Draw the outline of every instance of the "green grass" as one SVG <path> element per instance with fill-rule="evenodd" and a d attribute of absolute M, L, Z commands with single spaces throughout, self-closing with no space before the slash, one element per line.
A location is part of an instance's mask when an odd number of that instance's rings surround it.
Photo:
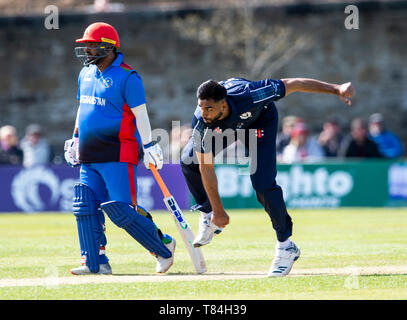
<path fill-rule="evenodd" d="M 407 299 L 407 275 L 391 275 L 350 276 L 335 275 L 290 277 L 278 279 L 252 279 L 152 282 L 13 287 L 0 287 L 0 299 Z M 301 249 L 302 255 L 293 269 L 336 268 L 380 266 L 407 266 L 406 238 L 407 222 L 407 209 L 367 209 L 306 210 L 290 210 L 294 225 L 293 239 Z M 56 276 L 69 278 L 69 269 L 79 264 L 79 249 L 75 220 L 71 214 L 54 214 L 20 215 L 2 214 L 0 218 L 0 279 L 32 278 Z M 274 254 L 275 234 L 268 217 L 262 210 L 230 210 L 231 223 L 221 235 L 215 237 L 211 244 L 202 248 L 206 260 L 209 273 L 250 272 L 267 272 Z M 125 232 L 115 226 L 107 218 L 108 255 L 115 275 L 154 275 L 155 259 L 149 254 Z M 170 270 L 169 274 L 193 274 L 194 270 L 186 250 L 171 218 L 167 212 L 153 212 L 154 220 L 162 230 L 175 236 L 178 242 L 174 265 Z M 197 215 L 186 213 L 187 220 L 191 223 L 193 230 L 197 230 Z"/>
<path fill-rule="evenodd" d="M 279 299 L 316 299 L 320 300 L 333 299 L 406 299 L 407 295 L 406 275 L 396 275 L 394 276 L 361 276 L 358 282 L 359 288 L 347 288 L 344 284 L 347 277 L 331 276 L 320 276 L 274 279 L 225 280 L 219 281 L 196 281 L 148 283 L 70 285 L 54 287 L 31 287 L 1 288 L 0 293 L 0 299 L 116 299 L 152 299 L 156 300 L 169 299 L 196 299 L 200 300 L 215 299 L 242 300 Z"/>

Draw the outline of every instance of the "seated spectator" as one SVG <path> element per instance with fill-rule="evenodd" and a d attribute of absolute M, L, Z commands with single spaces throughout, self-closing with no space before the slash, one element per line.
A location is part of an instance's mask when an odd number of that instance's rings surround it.
<path fill-rule="evenodd" d="M 23 152 L 18 145 L 18 138 L 15 127 L 10 125 L 6 125 L 0 128 L 0 164 L 7 164 L 18 165 L 22 164 L 23 160 Z"/>
<path fill-rule="evenodd" d="M 379 151 L 377 144 L 368 137 L 368 131 L 366 122 L 359 118 L 352 119 L 351 128 L 351 135 L 345 138 L 338 152 L 338 156 L 342 157 L 353 158 L 380 158 L 382 157 Z"/>
<path fill-rule="evenodd" d="M 336 157 L 340 146 L 342 142 L 343 138 L 341 131 L 341 127 L 339 123 L 336 119 L 328 119 L 323 125 L 323 129 L 319 135 L 318 142 L 323 149 L 327 157 Z"/>
<path fill-rule="evenodd" d="M 291 133 L 291 138 L 289 144 L 284 148 L 281 160 L 283 163 L 306 162 L 310 162 L 322 160 L 324 157 L 324 152 L 315 139 L 309 136 L 309 131 L 304 122 L 299 122 L 295 124 Z"/>
<path fill-rule="evenodd" d="M 21 147 L 23 151 L 24 156 L 23 165 L 26 167 L 30 167 L 36 165 L 44 165 L 49 163 L 51 159 L 51 150 L 50 146 L 46 140 L 42 135 L 42 131 L 40 126 L 36 124 L 30 124 L 26 129 L 26 133 L 21 143 Z"/>
<path fill-rule="evenodd" d="M 386 129 L 384 123 L 382 114 L 378 113 L 370 115 L 369 122 L 369 138 L 375 142 L 378 146 L 380 153 L 386 158 L 395 158 L 399 157 L 403 155 L 403 147 L 398 137 L 393 133 Z"/>
<path fill-rule="evenodd" d="M 289 143 L 291 138 L 291 132 L 295 124 L 295 123 L 300 120 L 295 116 L 287 116 L 283 118 L 282 125 L 282 131 L 277 134 L 276 143 L 276 147 L 277 159 L 280 159 L 284 149 Z"/>

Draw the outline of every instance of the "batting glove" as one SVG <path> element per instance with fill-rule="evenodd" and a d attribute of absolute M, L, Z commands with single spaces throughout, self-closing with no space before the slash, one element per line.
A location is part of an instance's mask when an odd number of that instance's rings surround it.
<path fill-rule="evenodd" d="M 159 170 L 162 168 L 163 164 L 163 153 L 161 148 L 159 144 L 155 144 L 146 148 L 144 148 L 144 157 L 143 159 L 145 167 L 149 170 L 150 170 L 149 165 L 151 163 Z"/>
<path fill-rule="evenodd" d="M 65 153 L 64 154 L 66 162 L 73 167 L 77 166 L 80 164 L 79 159 L 79 140 L 78 136 L 73 138 L 65 141 L 64 149 Z"/>

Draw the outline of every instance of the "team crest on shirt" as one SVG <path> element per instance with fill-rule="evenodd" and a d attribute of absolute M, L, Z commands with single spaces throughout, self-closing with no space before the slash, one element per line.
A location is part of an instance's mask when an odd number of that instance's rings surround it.
<path fill-rule="evenodd" d="M 246 112 L 240 115 L 241 120 L 242 119 L 245 120 L 251 117 L 252 116 L 251 112 Z"/>
<path fill-rule="evenodd" d="M 106 78 L 102 78 L 102 82 L 106 89 L 107 88 L 108 88 L 112 86 L 113 82 L 112 78 L 108 77 Z"/>

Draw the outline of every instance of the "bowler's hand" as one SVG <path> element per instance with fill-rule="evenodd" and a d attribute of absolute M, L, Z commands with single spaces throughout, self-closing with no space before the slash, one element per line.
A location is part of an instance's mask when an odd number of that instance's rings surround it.
<path fill-rule="evenodd" d="M 143 159 L 145 167 L 149 170 L 150 170 L 149 166 L 151 162 L 154 166 L 155 166 L 157 170 L 160 170 L 163 166 L 163 153 L 161 148 L 158 143 L 149 147 L 144 149 L 144 157 Z"/>
<path fill-rule="evenodd" d="M 211 222 L 214 224 L 218 227 L 220 228 L 224 228 L 228 223 L 229 225 L 229 219 L 230 221 L 228 214 L 223 210 L 221 211 L 216 212 L 214 211 L 213 215 L 212 213 Z"/>
<path fill-rule="evenodd" d="M 355 89 L 351 82 L 349 82 L 341 85 L 340 84 L 339 91 L 339 98 L 348 105 L 350 106 L 351 104 L 351 99 L 355 94 Z"/>

